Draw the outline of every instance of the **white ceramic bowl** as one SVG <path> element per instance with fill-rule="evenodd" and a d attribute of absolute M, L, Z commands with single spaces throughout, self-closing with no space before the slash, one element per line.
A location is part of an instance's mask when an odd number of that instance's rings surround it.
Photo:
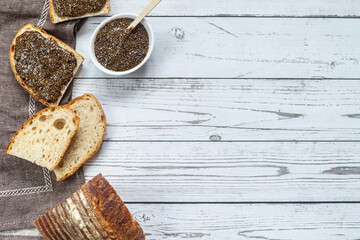
<path fill-rule="evenodd" d="M 131 73 L 135 71 L 145 64 L 145 63 L 149 58 L 152 52 L 154 44 L 154 37 L 152 29 L 148 22 L 145 19 L 141 21 L 141 22 L 147 31 L 149 38 L 149 49 L 146 56 L 141 63 L 133 68 L 126 71 L 113 71 L 106 68 L 99 63 L 95 55 L 94 48 L 94 44 L 96 36 L 101 28 L 106 24 L 111 21 L 118 18 L 130 18 L 134 19 L 138 16 L 136 14 L 126 13 L 121 13 L 123 14 L 118 14 L 113 16 L 113 17 L 107 19 L 100 24 L 95 30 L 91 38 L 90 47 L 90 56 L 92 61 L 97 68 L 103 72 L 110 75 L 125 75 Z"/>

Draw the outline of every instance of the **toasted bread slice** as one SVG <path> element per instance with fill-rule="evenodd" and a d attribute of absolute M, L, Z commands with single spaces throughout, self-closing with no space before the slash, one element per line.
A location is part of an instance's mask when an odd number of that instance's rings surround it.
<path fill-rule="evenodd" d="M 105 115 L 101 106 L 95 97 L 90 94 L 86 94 L 77 98 L 76 98 L 70 102 L 67 106 L 75 112 L 80 118 L 80 122 L 78 130 L 64 156 L 58 165 L 54 170 L 58 181 L 63 180 L 75 173 L 85 162 L 88 159 L 96 153 L 100 147 L 104 137 L 106 129 L 106 122 Z"/>
<path fill-rule="evenodd" d="M 69 85 L 71 82 L 73 77 L 76 73 L 84 59 L 82 56 L 70 47 L 56 38 L 46 33 L 45 31 L 30 24 L 28 24 L 21 28 L 18 32 L 12 42 L 10 50 L 10 59 L 11 67 L 14 73 L 17 80 L 23 88 L 29 92 L 35 99 L 44 105 L 48 107 L 58 106 L 60 101 Z M 63 86 L 58 86 L 61 87 L 60 93 L 56 101 L 50 102 L 45 99 L 35 92 L 35 89 L 26 84 L 20 76 L 21 74 L 17 72 L 16 67 L 17 63 L 15 57 L 16 45 L 16 41 L 18 37 L 28 31 L 33 31 L 37 32 L 46 39 L 50 39 L 54 40 L 57 45 L 65 51 L 71 53 L 75 56 L 76 60 L 76 66 L 73 71 L 72 76 L 70 80 L 67 84 Z M 43 69 L 42 60 L 44 59 L 39 59 L 37 64 L 38 68 L 37 71 L 41 71 Z M 44 90 L 46 93 L 46 89 L 50 89 L 55 85 L 49 86 L 51 85 L 45 85 Z M 40 83 L 36 83 L 39 79 L 33 79 L 34 83 L 40 85 Z M 42 48 L 42 50 L 36 49 L 38 51 L 44 51 Z M 51 84 L 57 84 L 55 81 Z M 51 51 L 48 55 L 51 56 Z M 64 66 L 59 66 L 60 68 Z M 36 88 L 39 87 L 35 85 Z"/>
<path fill-rule="evenodd" d="M 34 224 L 45 240 L 61 239 L 74 240 L 106 240 L 114 239 L 121 240 L 145 240 L 145 235 L 142 228 L 132 215 L 124 203 L 114 189 L 102 175 L 99 174 L 86 183 L 70 197 L 44 214 L 34 221 Z"/>
<path fill-rule="evenodd" d="M 55 168 L 62 158 L 72 139 L 75 135 L 79 126 L 80 118 L 69 108 L 65 106 L 59 106 L 44 109 L 34 115 L 24 123 L 20 129 L 15 133 L 5 151 L 5 153 L 19 157 L 51 170 Z"/>
<path fill-rule="evenodd" d="M 55 7 L 56 1 L 52 0 L 50 0 L 49 5 L 49 13 L 51 22 L 54 24 L 65 21 L 71 20 L 88 17 L 101 15 L 105 15 L 109 13 L 110 11 L 110 0 L 106 0 L 106 1 L 102 9 L 96 12 L 88 12 L 83 14 L 79 16 L 72 16 L 68 14 L 67 16 L 60 16 L 56 11 L 56 5 Z M 79 5 L 79 3 L 73 0 L 68 0 L 70 5 L 71 4 L 75 5 L 75 7 L 82 7 L 77 5 Z M 83 5 L 83 0 L 82 3 Z"/>

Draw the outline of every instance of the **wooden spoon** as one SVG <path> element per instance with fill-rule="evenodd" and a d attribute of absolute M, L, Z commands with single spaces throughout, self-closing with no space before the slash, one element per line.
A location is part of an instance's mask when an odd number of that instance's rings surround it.
<path fill-rule="evenodd" d="M 150 3 L 140 14 L 126 29 L 126 33 L 129 34 L 144 18 L 146 16 L 159 4 L 161 0 L 152 0 Z"/>

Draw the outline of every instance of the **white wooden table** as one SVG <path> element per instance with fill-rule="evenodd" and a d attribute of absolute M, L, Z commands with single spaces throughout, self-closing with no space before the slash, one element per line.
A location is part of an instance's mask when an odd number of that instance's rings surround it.
<path fill-rule="evenodd" d="M 106 114 L 108 127 L 104 142 L 98 154 L 84 165 L 86 181 L 101 172 L 116 189 L 146 233 L 148 239 L 216 239 L 325 239 L 360 239 L 360 233 L 360 46 L 360 0 L 164 0 L 152 13 L 148 19 L 154 30 L 156 39 L 153 55 L 147 64 L 138 72 L 121 79 L 102 74 L 91 62 L 88 52 L 90 35 L 105 17 L 96 17 L 88 19 L 77 35 L 77 50 L 87 58 L 75 80 L 74 97 L 88 92 L 95 95 L 102 104 Z M 112 14 L 123 12 L 138 13 L 147 4 L 148 0 L 112 0 Z"/>

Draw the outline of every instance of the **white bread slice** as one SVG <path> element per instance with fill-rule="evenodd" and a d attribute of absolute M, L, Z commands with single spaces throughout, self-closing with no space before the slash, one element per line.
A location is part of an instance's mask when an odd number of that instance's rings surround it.
<path fill-rule="evenodd" d="M 60 97 L 59 98 L 55 103 L 50 103 L 45 100 L 41 98 L 30 88 L 25 84 L 17 72 L 15 66 L 16 63 L 15 56 L 16 38 L 26 31 L 36 31 L 40 33 L 44 38 L 50 38 L 56 41 L 57 44 L 62 48 L 74 54 L 77 62 L 77 65 L 75 69 L 74 68 L 73 76 L 75 75 L 84 59 L 82 56 L 70 47 L 61 41 L 49 34 L 48 34 L 43 30 L 32 25 L 33 24 L 28 24 L 19 30 L 12 42 L 12 44 L 10 50 L 10 59 L 11 67 L 14 73 L 17 80 L 23 88 L 27 91 L 38 101 L 44 105 L 48 107 L 58 106 L 60 101 L 62 98 L 66 90 L 70 84 L 72 80 L 70 80 L 68 84 L 62 88 Z"/>
<path fill-rule="evenodd" d="M 15 133 L 5 151 L 5 153 L 19 157 L 51 170 L 55 168 L 62 158 L 72 139 L 76 133 L 79 125 L 80 119 L 72 110 L 65 106 L 59 106 L 44 109 L 38 112 L 25 122 L 19 130 Z"/>
<path fill-rule="evenodd" d="M 101 15 L 105 15 L 109 13 L 110 11 L 110 0 L 107 0 L 104 6 L 100 11 L 93 13 L 88 13 L 80 16 L 74 17 L 64 17 L 57 15 L 54 5 L 54 0 L 50 0 L 49 5 L 49 13 L 51 22 L 54 24 L 66 21 L 82 18 L 88 17 Z"/>
<path fill-rule="evenodd" d="M 104 137 L 106 129 L 106 117 L 100 104 L 94 96 L 90 94 L 84 94 L 84 95 L 74 99 L 67 106 L 74 111 L 76 115 L 80 117 L 80 122 L 78 130 L 63 158 L 54 170 L 58 181 L 63 180 L 75 173 L 85 162 L 88 159 L 96 153 L 100 147 Z"/>

